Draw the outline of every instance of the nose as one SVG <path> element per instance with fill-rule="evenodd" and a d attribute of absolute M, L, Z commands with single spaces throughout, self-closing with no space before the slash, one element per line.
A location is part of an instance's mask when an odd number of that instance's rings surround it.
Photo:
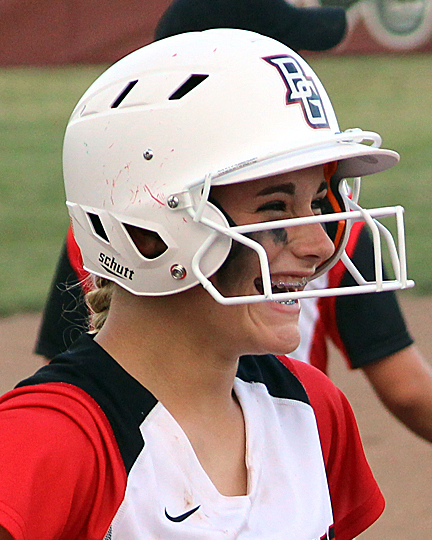
<path fill-rule="evenodd" d="M 288 230 L 288 234 L 291 239 L 290 245 L 292 252 L 297 258 L 307 262 L 309 266 L 316 268 L 332 256 L 335 250 L 334 244 L 326 232 L 321 223 L 314 223 L 309 225 L 297 226 Z"/>

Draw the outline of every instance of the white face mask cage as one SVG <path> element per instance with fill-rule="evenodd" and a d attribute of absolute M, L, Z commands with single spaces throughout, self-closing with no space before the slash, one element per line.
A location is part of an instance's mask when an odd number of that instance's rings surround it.
<path fill-rule="evenodd" d="M 353 186 L 351 190 L 344 179 L 339 184 L 339 192 L 348 211 L 331 214 L 294 218 L 232 227 L 221 225 L 203 216 L 203 211 L 208 201 L 212 182 L 216 178 L 220 178 L 225 172 L 213 174 L 208 174 L 205 178 L 197 205 L 189 204 L 194 199 L 190 191 L 186 197 L 189 203 L 181 206 L 186 207 L 189 214 L 195 222 L 201 223 L 214 231 L 200 247 L 192 259 L 192 272 L 201 284 L 217 302 L 226 305 L 232 305 L 273 301 L 286 302 L 306 298 L 350 295 L 404 289 L 413 287 L 415 283 L 407 278 L 404 220 L 403 216 L 404 210 L 401 206 L 365 209 L 358 205 L 361 182 L 359 177 L 353 179 Z M 353 287 L 343 287 L 285 292 L 273 292 L 270 268 L 267 252 L 261 244 L 245 235 L 252 233 L 319 223 L 323 224 L 346 220 L 348 228 L 354 221 L 364 221 L 370 230 L 373 242 L 375 277 L 375 281 L 366 281 L 342 247 L 341 252 L 324 270 L 330 269 L 340 259 L 357 284 Z M 264 294 L 228 297 L 222 295 L 201 270 L 201 262 L 220 234 L 224 235 L 255 251 L 258 255 Z M 382 244 L 383 240 L 385 242 L 390 258 L 394 279 L 383 279 Z M 395 216 L 397 244 L 391 233 L 378 219 Z M 373 133 L 361 132 L 361 139 L 373 140 L 373 146 L 379 146 L 380 138 Z M 339 134 L 338 138 L 343 141 L 343 134 Z M 197 187 L 197 182 L 189 188 Z M 185 200 L 185 193 L 180 195 Z M 318 271 L 312 279 L 318 276 Z"/>
<path fill-rule="evenodd" d="M 358 203 L 360 191 L 361 177 L 356 177 L 354 181 L 351 199 L 345 195 L 348 191 L 345 180 L 341 183 L 339 191 L 346 204 L 354 213 L 360 212 L 362 219 L 368 226 L 372 235 L 374 254 L 375 282 L 367 282 L 355 266 L 344 250 L 341 256 L 341 261 L 359 286 L 354 293 L 377 292 L 409 288 L 414 287 L 414 282 L 407 279 L 407 270 L 404 223 L 403 214 L 405 209 L 400 206 L 369 210 L 363 209 Z M 395 276 L 394 280 L 383 280 L 382 246 L 381 235 L 385 241 L 389 253 L 391 265 Z M 387 215 L 394 215 L 396 219 L 397 247 L 390 231 L 375 218 Z M 376 210 L 381 211 L 381 214 L 375 214 Z M 372 286 L 372 290 L 367 290 Z"/>

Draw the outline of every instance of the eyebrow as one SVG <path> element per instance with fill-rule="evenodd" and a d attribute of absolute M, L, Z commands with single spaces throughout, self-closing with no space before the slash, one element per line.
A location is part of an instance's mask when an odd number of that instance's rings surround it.
<path fill-rule="evenodd" d="M 269 195 L 277 193 L 282 193 L 290 195 L 295 195 L 296 188 L 295 183 L 289 182 L 281 184 L 269 186 L 263 189 L 257 193 L 257 196 L 262 196 Z M 317 190 L 317 195 L 328 188 L 327 182 L 323 181 L 320 185 Z"/>

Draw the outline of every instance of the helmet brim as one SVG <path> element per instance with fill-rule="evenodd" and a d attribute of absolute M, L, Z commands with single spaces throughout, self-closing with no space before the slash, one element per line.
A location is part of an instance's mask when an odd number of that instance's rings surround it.
<path fill-rule="evenodd" d="M 281 152 L 268 157 L 246 160 L 225 169 L 214 174 L 212 184 L 217 185 L 236 183 L 281 174 L 314 166 L 334 161 L 338 161 L 338 167 L 334 176 L 338 179 L 365 176 L 384 171 L 396 165 L 399 160 L 399 154 L 394 151 L 356 143 L 332 143 L 295 151 Z"/>

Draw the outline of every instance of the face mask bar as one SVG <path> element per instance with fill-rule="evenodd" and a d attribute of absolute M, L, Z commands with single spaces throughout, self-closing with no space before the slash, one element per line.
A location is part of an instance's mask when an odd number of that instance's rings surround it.
<path fill-rule="evenodd" d="M 371 217 L 371 212 L 360 207 L 357 202 L 359 197 L 360 190 L 361 178 L 355 178 L 351 199 L 347 194 L 348 190 L 346 186 L 346 181 L 342 182 L 340 188 L 341 195 L 347 207 L 354 211 L 360 211 L 372 234 L 374 253 L 375 277 L 376 291 L 380 292 L 384 290 L 382 255 L 380 234 L 385 238 L 392 266 L 396 279 L 395 281 L 401 283 L 401 288 L 408 288 L 414 286 L 414 282 L 407 280 L 405 237 L 403 218 L 404 209 L 400 206 L 393 207 L 395 213 L 397 226 L 397 238 L 399 249 L 397 249 L 390 231 L 378 221 Z M 342 262 L 347 269 L 358 284 L 364 286 L 368 284 L 352 262 L 345 251 L 341 255 Z"/>
<path fill-rule="evenodd" d="M 361 178 L 355 178 L 351 196 L 349 196 L 350 190 L 345 180 L 340 183 L 339 191 L 349 211 L 332 214 L 293 218 L 263 223 L 229 227 L 218 224 L 202 216 L 204 196 L 208 197 L 209 189 L 205 189 L 195 212 L 192 206 L 188 208 L 188 213 L 195 219 L 215 231 L 199 249 L 192 260 L 192 271 L 202 285 L 217 302 L 226 305 L 231 305 L 272 301 L 289 301 L 303 298 L 337 296 L 377 292 L 410 288 L 414 286 L 414 282 L 407 279 L 404 220 L 403 216 L 404 210 L 402 206 L 364 209 L 357 204 L 360 191 Z M 374 248 L 375 281 L 367 282 L 345 252 L 340 257 L 343 263 L 356 282 L 357 286 L 287 292 L 272 292 L 270 268 L 267 253 L 263 246 L 245 235 L 251 233 L 319 223 L 323 224 L 344 220 L 349 222 L 364 221 L 371 231 Z M 221 233 L 255 251 L 258 255 L 263 285 L 263 294 L 232 297 L 224 297 L 201 271 L 200 262 Z M 385 242 L 388 250 L 395 279 L 383 280 L 382 245 L 382 238 Z M 377 219 L 394 215 L 396 220 L 397 232 L 397 247 L 391 232 Z M 211 177 L 206 177 L 207 184 L 211 183 Z"/>
<path fill-rule="evenodd" d="M 414 286 L 414 282 L 406 278 L 406 267 L 403 218 L 403 207 L 385 207 L 383 208 L 366 210 L 362 209 L 330 215 L 323 215 L 289 219 L 250 225 L 239 226 L 230 228 L 221 226 L 205 218 L 201 218 L 201 222 L 215 231 L 200 248 L 197 252 L 192 262 L 192 271 L 202 285 L 216 301 L 225 305 L 229 305 L 264 302 L 269 301 L 286 301 L 304 298 L 336 296 L 404 289 Z M 364 220 L 371 229 L 374 245 L 376 282 L 367 282 L 344 251 L 342 258 L 342 262 L 358 284 L 354 287 L 344 287 L 315 290 L 276 293 L 272 292 L 270 269 L 267 254 L 262 245 L 244 235 L 248 233 L 306 225 L 316 223 L 326 223 L 342 220 Z M 252 249 L 258 254 L 263 284 L 263 294 L 234 297 L 224 297 L 201 271 L 200 262 L 216 239 L 219 234 L 224 234 L 236 241 Z M 395 280 L 383 280 L 383 271 L 381 255 L 381 234 L 387 244 L 395 276 Z M 395 215 L 397 227 L 399 247 L 399 252 L 390 232 L 376 219 Z"/>
<path fill-rule="evenodd" d="M 371 147 L 380 148 L 382 138 L 376 133 L 356 128 L 337 133 L 320 143 L 313 142 L 290 151 L 277 152 L 238 163 L 212 174 L 207 174 L 204 179 L 189 183 L 183 192 L 171 196 L 175 201 L 174 209 L 185 209 L 195 222 L 201 223 L 214 231 L 197 251 L 192 261 L 192 271 L 202 285 L 217 302 L 228 305 L 276 301 L 288 301 L 302 298 L 336 296 L 403 289 L 413 287 L 415 282 L 407 279 L 403 207 L 391 207 L 365 210 L 358 205 L 360 189 L 360 178 L 355 178 L 352 190 L 343 179 L 339 185 L 339 191 L 349 211 L 332 214 L 289 219 L 250 225 L 232 227 L 221 225 L 206 218 L 203 214 L 207 204 L 212 184 L 218 184 L 218 179 L 244 169 L 253 168 L 262 163 L 280 159 L 290 155 L 294 159 L 296 155 L 337 144 L 359 144 L 369 142 Z M 341 256 L 328 265 L 327 270 L 340 258 L 358 285 L 354 287 L 346 287 L 288 292 L 272 292 L 271 278 L 268 258 L 264 246 L 244 235 L 249 233 L 319 223 L 324 223 L 347 220 L 347 227 L 351 222 L 359 220 L 365 221 L 372 233 L 374 248 L 375 282 L 366 281 L 344 251 Z M 200 263 L 215 241 L 222 234 L 254 250 L 258 255 L 263 285 L 263 294 L 235 297 L 224 297 L 205 276 L 201 270 Z M 395 280 L 383 280 L 381 237 L 385 240 L 390 256 Z M 397 228 L 398 249 L 389 230 L 376 219 L 395 215 Z"/>

